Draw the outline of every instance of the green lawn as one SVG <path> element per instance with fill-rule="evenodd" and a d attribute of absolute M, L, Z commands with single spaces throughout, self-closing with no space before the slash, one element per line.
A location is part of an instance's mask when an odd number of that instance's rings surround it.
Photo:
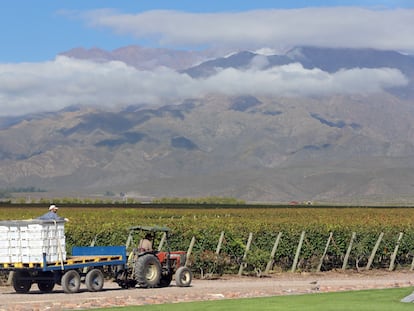
<path fill-rule="evenodd" d="M 124 311 L 135 310 L 147 310 L 154 311 L 158 310 L 179 311 L 207 310 L 212 311 L 226 311 L 233 310 L 238 311 L 265 310 L 277 310 L 290 311 L 294 310 L 319 311 L 326 311 L 330 310 L 339 311 L 389 311 L 414 310 L 414 303 L 402 303 L 400 300 L 413 292 L 413 288 L 397 288 L 393 289 L 355 291 L 300 295 L 280 296 L 264 298 L 241 299 L 182 303 L 170 304 L 139 306 L 105 309 L 100 310 L 120 310 Z"/>

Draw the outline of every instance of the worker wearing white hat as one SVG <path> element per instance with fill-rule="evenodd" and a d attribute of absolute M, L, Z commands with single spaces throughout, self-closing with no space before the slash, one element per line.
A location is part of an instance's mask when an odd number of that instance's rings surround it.
<path fill-rule="evenodd" d="M 49 208 L 49 212 L 39 217 L 38 218 L 38 219 L 47 220 L 58 220 L 62 221 L 63 220 L 68 221 L 68 219 L 67 218 L 59 217 L 57 214 L 58 208 L 56 205 L 52 204 Z"/>

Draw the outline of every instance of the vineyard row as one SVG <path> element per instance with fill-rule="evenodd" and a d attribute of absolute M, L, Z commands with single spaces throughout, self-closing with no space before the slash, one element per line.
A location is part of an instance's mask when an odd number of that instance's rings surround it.
<path fill-rule="evenodd" d="M 211 207 L 207 209 L 199 208 L 144 207 L 130 208 L 124 206 L 95 208 L 91 207 L 76 208 L 61 206 L 59 215 L 70 219 L 65 228 L 67 250 L 70 255 L 71 246 L 87 246 L 94 240 L 96 245 L 125 245 L 129 227 L 136 225 L 162 226 L 171 228 L 171 234 L 168 246 L 172 250 L 187 250 L 194 240 L 189 263 L 194 272 L 204 275 L 212 274 L 231 273 L 256 274 L 268 271 L 325 271 L 344 268 L 344 264 L 347 269 L 412 269 L 414 253 L 414 208 L 330 208 L 326 207 L 320 208 L 252 208 L 241 206 L 231 208 Z M 45 212 L 46 207 L 23 207 L 19 208 L 0 208 L 0 220 L 36 218 Z"/>

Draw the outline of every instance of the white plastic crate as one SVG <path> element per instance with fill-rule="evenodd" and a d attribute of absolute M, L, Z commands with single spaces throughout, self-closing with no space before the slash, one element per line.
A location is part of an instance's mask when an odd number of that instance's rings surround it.
<path fill-rule="evenodd" d="M 27 227 L 29 230 L 32 230 L 37 232 L 44 229 L 46 226 L 47 225 L 43 225 L 35 223 L 36 224 L 28 224 Z"/>
<path fill-rule="evenodd" d="M 7 263 L 11 262 L 11 260 L 10 256 L 6 254 L 7 255 L 0 254 L 0 262 L 3 263 Z"/>
<path fill-rule="evenodd" d="M 19 254 L 12 254 L 8 257 L 10 258 L 10 263 L 18 263 L 22 262 L 22 256 Z"/>
<path fill-rule="evenodd" d="M 23 238 L 20 242 L 20 246 L 23 247 L 27 247 L 27 248 L 31 247 L 35 248 L 38 247 L 49 246 L 50 245 L 50 241 L 46 239 L 44 240 L 33 240 L 35 239 L 29 240 L 23 240 Z"/>
<path fill-rule="evenodd" d="M 10 240 L 0 240 L 0 249 L 4 248 L 8 248 L 10 244 L 9 241 Z"/>
<path fill-rule="evenodd" d="M 56 247 L 60 245 L 64 245 L 65 243 L 65 238 L 62 238 L 58 239 L 50 239 L 49 242 L 49 246 L 52 247 Z"/>
<path fill-rule="evenodd" d="M 16 246 L 10 246 L 7 250 L 9 254 L 21 254 L 21 248 Z"/>
<path fill-rule="evenodd" d="M 10 239 L 9 242 L 9 248 L 16 248 L 20 247 L 20 241 L 17 239 Z"/>
<path fill-rule="evenodd" d="M 59 238 L 64 236 L 64 231 L 61 229 L 50 228 L 48 232 L 48 234 L 47 238 L 51 239 L 55 239 L 57 237 Z"/>
<path fill-rule="evenodd" d="M 21 258 L 21 262 L 24 263 L 34 263 L 43 262 L 43 255 L 35 255 L 23 254 Z"/>
<path fill-rule="evenodd" d="M 63 252 L 62 255 L 62 259 L 61 258 L 58 254 L 51 255 L 47 255 L 46 258 L 47 261 L 50 262 L 56 262 L 60 261 L 60 260 L 65 260 L 66 256 L 66 252 Z"/>
<path fill-rule="evenodd" d="M 9 231 L 8 234 L 8 239 L 11 240 L 19 240 L 20 238 L 20 232 L 18 231 Z"/>
<path fill-rule="evenodd" d="M 49 234 L 48 230 L 43 229 L 38 231 L 30 230 L 26 232 L 26 235 L 22 235 L 23 238 L 27 238 L 39 240 L 37 239 L 44 239 L 49 238 Z"/>

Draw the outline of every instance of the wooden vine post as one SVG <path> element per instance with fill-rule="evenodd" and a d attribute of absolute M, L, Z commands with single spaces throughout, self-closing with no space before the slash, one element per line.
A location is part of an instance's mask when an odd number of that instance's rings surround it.
<path fill-rule="evenodd" d="M 366 270 L 369 270 L 371 266 L 373 261 L 378 248 L 382 239 L 385 233 L 381 232 L 373 249 L 368 261 L 366 268 Z"/>
<path fill-rule="evenodd" d="M 224 231 L 222 231 L 220 236 L 218 244 L 216 250 L 216 255 L 219 255 L 221 248 L 224 238 Z"/>
<path fill-rule="evenodd" d="M 250 248 L 252 241 L 253 235 L 254 234 L 250 232 L 249 235 L 245 250 L 244 255 L 242 259 L 242 261 L 239 269 L 238 276 L 241 276 L 243 272 L 243 270 L 246 265 L 245 261 L 247 257 L 247 254 Z"/>
<path fill-rule="evenodd" d="M 393 254 L 391 255 L 391 259 L 389 269 L 389 271 L 393 271 L 395 267 L 395 262 L 398 250 L 401 240 L 403 236 L 403 233 L 401 232 L 400 231 Z"/>
<path fill-rule="evenodd" d="M 293 264 L 292 263 L 292 267 L 291 272 L 295 272 L 298 262 L 300 253 L 302 246 L 305 235 L 305 231 L 302 231 L 300 239 L 296 252 Z"/>
<path fill-rule="evenodd" d="M 333 236 L 333 232 L 330 232 L 330 234 L 327 242 L 326 245 L 324 252 L 320 260 L 320 262 L 317 268 L 317 272 L 320 272 L 323 262 L 324 259 L 326 255 L 328 248 Z"/>
<path fill-rule="evenodd" d="M 187 253 L 185 265 L 186 266 L 188 265 L 189 259 L 192 252 L 193 246 L 194 248 L 195 241 L 195 237 L 193 236 L 191 240 L 190 245 L 187 251 Z"/>
<path fill-rule="evenodd" d="M 274 263 L 274 259 L 278 245 L 280 241 L 282 234 L 282 232 L 279 232 L 276 239 L 271 252 L 270 259 L 267 264 L 265 271 L 265 274 L 268 274 L 271 268 Z"/>
<path fill-rule="evenodd" d="M 352 234 L 350 242 L 346 253 L 344 259 L 342 267 L 342 270 L 346 270 L 346 268 L 348 264 L 350 254 L 352 249 L 353 243 L 356 237 L 356 232 L 352 232 Z"/>
<path fill-rule="evenodd" d="M 414 269 L 414 256 L 411 264 L 410 271 L 413 271 Z"/>

